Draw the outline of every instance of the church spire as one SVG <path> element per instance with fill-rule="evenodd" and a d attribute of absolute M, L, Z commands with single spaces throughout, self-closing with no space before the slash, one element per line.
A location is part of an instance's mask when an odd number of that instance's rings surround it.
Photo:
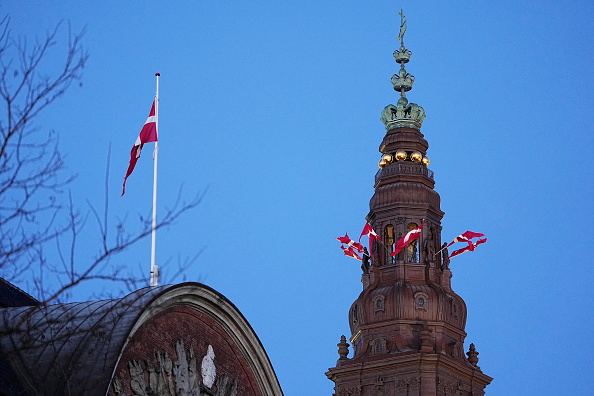
<path fill-rule="evenodd" d="M 464 353 L 465 329 L 467 313 L 465 301 L 452 290 L 447 253 L 438 249 L 441 244 L 441 220 L 444 214 L 440 208 L 440 197 L 435 188 L 434 173 L 428 168 L 429 160 L 426 155 L 429 145 L 420 130 L 426 113 L 421 106 L 407 101 L 406 93 L 412 89 L 414 77 L 405 70 L 412 54 L 404 45 L 407 22 L 401 9 L 400 15 L 399 48 L 393 55 L 400 69 L 391 79 L 393 87 L 400 94 L 396 106 L 390 104 L 383 109 L 381 119 L 387 129 L 379 148 L 381 158 L 377 172 L 367 220 L 382 240 L 374 240 L 370 267 L 362 275 L 363 290 L 349 310 L 350 344 L 343 337 L 338 345 L 340 357 L 335 368 L 330 368 L 326 375 L 335 382 L 335 396 L 355 395 L 360 396 L 392 395 L 429 396 L 454 394 L 466 396 L 482 395 L 491 378 L 483 374 L 477 364 L 477 352 L 472 345 L 467 358 Z M 396 242 L 410 231 L 420 229 L 419 239 L 410 240 L 403 249 L 395 251 Z M 350 345 L 353 356 L 348 357 Z"/>

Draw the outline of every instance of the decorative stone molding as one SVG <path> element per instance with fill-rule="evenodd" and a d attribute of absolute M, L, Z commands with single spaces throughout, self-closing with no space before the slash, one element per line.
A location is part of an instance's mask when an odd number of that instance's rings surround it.
<path fill-rule="evenodd" d="M 421 343 L 420 350 L 422 352 L 427 352 L 431 353 L 434 352 L 433 344 L 432 340 L 431 331 L 427 324 L 424 324 L 423 327 L 420 332 L 420 339 Z"/>
<path fill-rule="evenodd" d="M 337 364 L 342 361 L 347 360 L 348 360 L 349 346 L 350 345 L 346 342 L 346 338 L 343 334 L 340 339 L 340 342 L 337 344 L 339 357 Z"/>
<path fill-rule="evenodd" d="M 478 364 L 479 359 L 478 358 L 479 353 L 476 351 L 476 347 L 472 342 L 469 347 L 469 352 L 466 353 L 468 357 L 468 361 L 474 366 L 478 368 L 479 368 L 477 364 Z"/>

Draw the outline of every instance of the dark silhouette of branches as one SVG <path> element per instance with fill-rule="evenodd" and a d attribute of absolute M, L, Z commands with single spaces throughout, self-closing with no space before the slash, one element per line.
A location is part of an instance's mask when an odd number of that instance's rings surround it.
<path fill-rule="evenodd" d="M 122 284 L 131 291 L 147 280 L 133 274 L 124 266 L 111 265 L 112 258 L 151 234 L 153 228 L 149 217 L 140 216 L 140 226 L 130 233 L 126 226 L 126 216 L 112 227 L 109 223 L 109 198 L 107 180 L 109 173 L 109 154 L 107 162 L 104 209 L 101 214 L 89 203 L 89 210 L 80 211 L 66 187 L 74 180 L 74 175 L 65 175 L 65 165 L 58 146 L 59 140 L 56 131 L 43 132 L 38 124 L 39 115 L 66 92 L 73 83 L 80 82 L 88 56 L 82 45 L 83 31 L 74 35 L 68 26 L 67 41 L 62 62 L 57 69 L 52 64 L 52 71 L 46 73 L 44 61 L 56 46 L 62 26 L 59 24 L 42 39 L 31 42 L 24 38 L 11 36 L 8 16 L 0 20 L 0 128 L 0 274 L 6 279 L 17 280 L 32 276 L 37 295 L 42 303 L 59 302 L 81 283 L 90 280 L 106 280 Z M 99 249 L 89 261 L 76 257 L 78 240 L 90 217 L 98 224 L 100 243 Z M 177 202 L 163 214 L 157 228 L 171 225 L 180 216 L 200 202 L 201 194 L 188 202 L 181 200 L 181 190 Z M 51 248 L 57 250 L 57 259 L 50 260 L 46 251 Z M 182 267 L 191 265 L 194 258 L 185 261 Z"/>
<path fill-rule="evenodd" d="M 56 239 L 73 227 L 71 222 L 60 226 L 57 221 L 63 204 L 57 199 L 63 187 L 73 180 L 73 176 L 61 178 L 64 163 L 58 148 L 58 139 L 54 130 L 44 135 L 33 122 L 39 114 L 63 94 L 73 82 L 80 80 L 88 55 L 81 46 L 82 32 L 76 35 L 69 34 L 69 41 L 61 70 L 54 76 L 45 75 L 39 70 L 41 62 L 55 45 L 60 26 L 47 33 L 46 37 L 31 44 L 26 39 L 12 37 L 7 16 L 0 20 L 0 97 L 3 115 L 0 119 L 0 265 L 4 274 L 15 276 L 27 270 L 35 263 L 39 263 L 43 244 Z"/>

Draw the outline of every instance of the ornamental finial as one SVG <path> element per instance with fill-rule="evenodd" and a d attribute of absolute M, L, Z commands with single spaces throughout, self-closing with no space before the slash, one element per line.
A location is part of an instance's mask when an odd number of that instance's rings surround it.
<path fill-rule="evenodd" d="M 407 22 L 403 13 L 403 9 L 401 9 L 399 14 L 401 18 L 401 22 L 398 39 L 396 40 L 400 40 L 402 48 L 403 46 L 404 48 L 404 35 L 406 31 L 407 26 Z"/>
<path fill-rule="evenodd" d="M 425 117 L 425 113 L 423 108 L 413 103 L 409 103 L 405 93 L 411 90 L 415 80 L 414 76 L 406 71 L 405 64 L 409 62 L 412 55 L 411 51 L 405 48 L 404 43 L 404 37 L 407 27 L 407 21 L 402 9 L 399 14 L 401 19 L 399 33 L 397 40 L 401 41 L 399 49 L 394 51 L 393 55 L 396 61 L 400 66 L 399 72 L 390 77 L 394 90 L 400 93 L 400 97 L 396 106 L 392 105 L 387 106 L 382 113 L 381 119 L 388 131 L 397 126 L 408 126 L 419 129 Z"/>
<path fill-rule="evenodd" d="M 404 47 L 404 37 L 407 27 L 407 23 L 402 8 L 399 14 L 401 19 L 399 34 L 396 40 L 400 40 L 400 48 L 393 53 L 396 62 L 400 64 L 400 69 L 398 73 L 392 76 L 391 81 L 395 90 L 401 93 L 401 97 L 406 97 L 405 92 L 410 91 L 414 82 L 414 76 L 406 72 L 405 68 L 405 64 L 409 62 L 412 52 Z"/>

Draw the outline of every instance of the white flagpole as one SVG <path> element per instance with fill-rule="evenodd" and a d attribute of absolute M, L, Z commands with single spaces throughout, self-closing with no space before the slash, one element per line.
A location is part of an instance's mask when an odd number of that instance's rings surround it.
<path fill-rule="evenodd" d="M 157 192 L 157 180 L 158 158 L 158 139 L 155 143 L 153 155 L 154 165 L 153 195 L 152 220 L 152 233 L 151 256 L 150 286 L 157 286 L 159 282 L 159 269 L 155 262 L 156 258 L 156 232 L 157 220 L 156 214 Z M 157 138 L 159 131 L 158 125 L 159 115 L 158 109 L 159 105 L 159 81 L 160 73 L 156 73 L 156 84 L 155 107 L 156 122 Z"/>

